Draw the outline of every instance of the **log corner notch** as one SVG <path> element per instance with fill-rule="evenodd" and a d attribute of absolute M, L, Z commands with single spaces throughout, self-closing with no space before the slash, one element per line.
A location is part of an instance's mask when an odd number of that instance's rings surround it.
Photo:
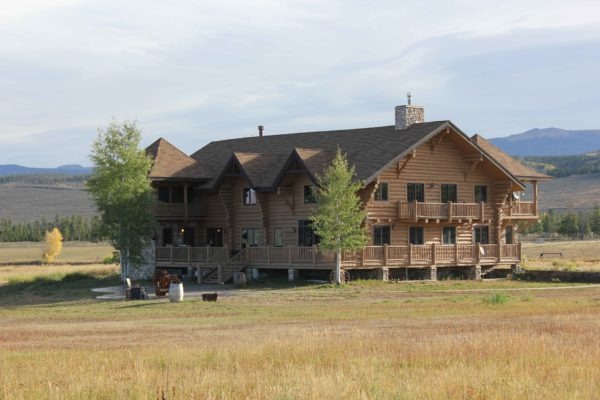
<path fill-rule="evenodd" d="M 478 154 L 476 155 L 465 156 L 464 177 L 465 182 L 467 181 L 468 177 L 468 176 L 479 164 L 483 162 L 483 156 Z"/>
<path fill-rule="evenodd" d="M 401 171 L 406 167 L 409 162 L 410 161 L 416 157 L 416 149 L 415 149 L 405 157 L 404 162 L 401 161 L 403 160 L 398 160 L 397 167 L 397 178 L 400 178 Z"/>
<path fill-rule="evenodd" d="M 433 154 L 435 149 L 443 140 L 450 132 L 450 128 L 446 126 L 446 129 L 441 133 L 434 137 L 429 140 L 429 144 L 431 152 L 431 154 Z"/>

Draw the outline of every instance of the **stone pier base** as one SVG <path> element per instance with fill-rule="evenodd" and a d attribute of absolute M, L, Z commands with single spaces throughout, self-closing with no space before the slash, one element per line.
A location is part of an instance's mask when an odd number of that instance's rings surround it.
<path fill-rule="evenodd" d="M 384 267 L 385 268 L 378 268 L 377 271 L 377 278 L 378 280 L 387 281 L 389 280 L 389 269 Z"/>
<path fill-rule="evenodd" d="M 297 280 L 299 275 L 299 271 L 296 269 L 288 269 L 288 281 L 293 281 Z"/>
<path fill-rule="evenodd" d="M 477 266 L 473 266 L 471 270 L 471 279 L 477 280 L 481 280 L 482 279 L 481 270 L 481 266 L 479 265 L 475 265 Z"/>
<path fill-rule="evenodd" d="M 433 281 L 436 281 L 437 279 L 437 267 L 435 266 L 431 266 L 429 269 L 429 279 Z"/>

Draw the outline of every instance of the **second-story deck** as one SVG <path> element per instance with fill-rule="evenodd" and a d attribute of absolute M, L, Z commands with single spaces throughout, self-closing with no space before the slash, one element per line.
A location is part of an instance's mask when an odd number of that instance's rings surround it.
<path fill-rule="evenodd" d="M 204 206 L 198 203 L 168 203 L 158 202 L 152 206 L 152 213 L 156 219 L 177 219 L 198 218 L 202 218 L 206 217 L 206 210 Z"/>

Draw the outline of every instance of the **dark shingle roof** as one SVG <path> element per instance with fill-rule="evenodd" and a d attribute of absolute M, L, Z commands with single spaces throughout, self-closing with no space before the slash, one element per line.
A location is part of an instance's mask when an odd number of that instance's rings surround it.
<path fill-rule="evenodd" d="M 146 148 L 146 154 L 153 159 L 153 164 L 150 172 L 149 177 L 156 180 L 161 179 L 208 179 L 212 176 L 198 163 L 193 159 L 162 138 L 160 138 Z"/>
<path fill-rule="evenodd" d="M 338 147 L 347 154 L 348 159 L 355 167 L 356 179 L 361 180 L 368 180 L 390 162 L 440 128 L 447 125 L 449 121 L 435 121 L 437 122 L 417 123 L 404 130 L 396 130 L 394 126 L 286 134 L 234 139 L 212 142 L 196 152 L 192 156 L 207 172 L 214 184 L 234 153 L 255 187 L 271 187 L 286 161 L 295 150 L 313 175 L 320 175 L 328 164 L 333 160 Z"/>
<path fill-rule="evenodd" d="M 525 179 L 544 180 L 553 179 L 550 176 L 540 173 L 516 160 L 488 141 L 481 136 L 476 134 L 470 139 L 479 147 L 498 162 L 511 173 L 519 179 Z"/>

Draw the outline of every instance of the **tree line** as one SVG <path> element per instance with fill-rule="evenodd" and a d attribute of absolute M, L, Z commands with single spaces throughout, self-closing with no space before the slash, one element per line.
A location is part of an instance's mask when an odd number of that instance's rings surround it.
<path fill-rule="evenodd" d="M 558 213 L 553 210 L 543 213 L 538 223 L 531 225 L 523 233 L 530 234 L 558 234 L 573 238 L 583 238 L 591 235 L 600 236 L 600 206 L 596 205 L 591 211 L 586 212 L 582 211 L 578 212 L 572 212 Z"/>
<path fill-rule="evenodd" d="M 37 184 L 42 185 L 46 184 L 69 183 L 83 183 L 89 179 L 90 175 L 86 174 L 78 174 L 74 175 L 68 174 L 62 174 L 48 173 L 46 174 L 40 173 L 34 174 L 20 174 L 0 176 L 0 184 L 11 183 L 16 183 Z"/>
<path fill-rule="evenodd" d="M 600 152 L 581 155 L 563 156 L 538 156 L 516 157 L 521 161 L 533 168 L 537 169 L 546 174 L 556 177 L 564 177 L 574 175 L 582 175 L 600 172 Z"/>
<path fill-rule="evenodd" d="M 46 232 L 50 231 L 54 228 L 58 228 L 66 241 L 100 241 L 105 239 L 102 233 L 100 218 L 96 216 L 92 217 L 74 216 L 56 216 L 53 221 L 42 218 L 38 220 L 27 222 L 14 222 L 8 219 L 0 219 L 0 242 L 20 242 L 24 241 L 39 242 L 44 240 Z"/>

